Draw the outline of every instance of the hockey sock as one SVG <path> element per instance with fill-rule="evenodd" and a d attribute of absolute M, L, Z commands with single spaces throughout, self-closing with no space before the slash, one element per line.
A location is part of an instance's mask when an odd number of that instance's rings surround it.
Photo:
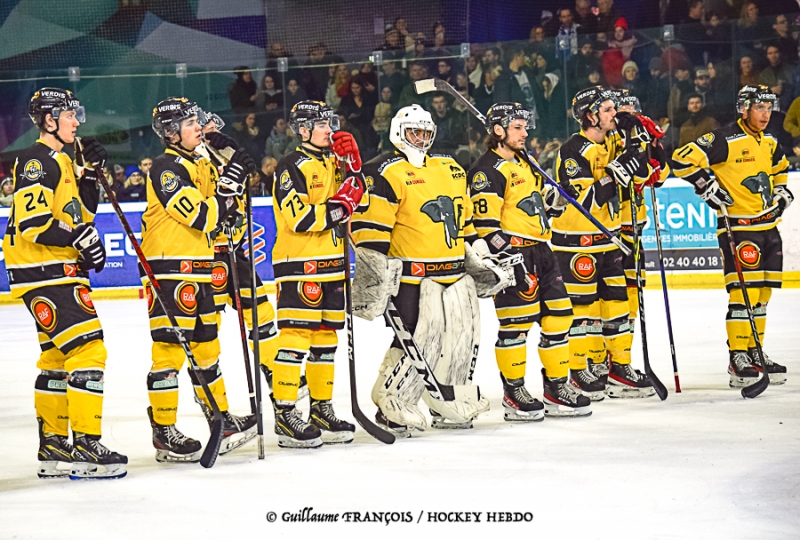
<path fill-rule="evenodd" d="M 526 374 L 527 334 L 530 326 L 520 325 L 516 328 L 510 324 L 509 326 L 501 326 L 498 332 L 498 337 L 495 347 L 496 360 L 499 370 L 506 379 L 511 380 L 522 378 Z"/>
<path fill-rule="evenodd" d="M 94 435 L 101 435 L 101 427 L 103 396 L 103 370 L 95 369 L 88 369 L 84 370 L 75 370 L 71 372 L 67 387 L 68 413 L 72 431 Z"/>
<path fill-rule="evenodd" d="M 767 306 L 772 294 L 772 288 L 761 288 L 759 291 L 758 303 L 753 306 L 754 318 L 760 341 L 763 347 L 766 325 L 766 318 Z M 753 348 L 756 346 L 754 337 L 751 335 L 749 342 L 749 348 Z"/>
<path fill-rule="evenodd" d="M 569 368 L 575 370 L 582 370 L 587 368 L 587 360 L 592 352 L 598 348 L 603 349 L 602 323 L 600 319 L 600 303 L 596 301 L 588 305 L 573 305 L 574 317 L 569 332 Z"/>
<path fill-rule="evenodd" d="M 43 370 L 36 380 L 34 403 L 37 417 L 42 419 L 44 432 L 68 437 L 68 428 L 67 373 L 63 370 Z"/>
<path fill-rule="evenodd" d="M 278 334 L 274 321 L 275 315 L 274 309 L 268 300 L 258 303 L 258 322 L 260 363 L 267 366 L 271 371 L 273 368 L 273 364 L 278 348 L 277 340 Z M 253 349 L 252 309 L 246 307 L 243 311 L 243 317 L 246 325 L 249 331 L 248 336 L 248 340 L 251 350 Z M 257 291 L 258 296 L 261 297 L 263 288 L 263 294 L 266 295 L 265 287 L 261 286 Z M 242 293 L 244 302 L 245 291 L 243 289 Z M 247 295 L 251 294 L 248 288 Z"/>
<path fill-rule="evenodd" d="M 749 344 L 753 348 L 755 344 L 745 303 L 741 290 L 737 288 L 730 291 L 728 309 L 726 316 L 726 330 L 730 350 L 747 350 Z M 760 335 L 762 334 L 766 324 L 766 301 L 763 307 L 763 312 L 759 314 L 760 296 L 762 289 L 748 288 L 747 292 L 751 305 L 754 309 L 755 322 Z M 761 317 L 763 326 L 758 325 Z"/>
<path fill-rule="evenodd" d="M 208 386 L 220 410 L 224 412 L 228 410 L 228 405 L 224 381 L 221 371 L 217 362 L 207 367 L 201 367 L 199 370 L 189 369 L 189 374 L 193 384 L 197 396 L 211 409 L 211 405 L 199 379 L 197 374 L 201 375 Z"/>
<path fill-rule="evenodd" d="M 149 371 L 147 378 L 147 382 L 149 401 L 152 408 L 154 421 L 158 424 L 163 425 L 175 425 L 177 418 L 178 396 L 178 371 L 169 367 L 168 369 L 157 371 Z"/>
<path fill-rule="evenodd" d="M 277 343 L 277 353 L 274 361 L 273 378 L 273 393 L 276 400 L 296 402 L 299 387 L 301 370 L 304 359 L 308 356 L 311 345 L 311 338 L 312 330 L 295 328 L 282 328 L 278 334 Z"/>
<path fill-rule="evenodd" d="M 332 400 L 334 377 L 334 360 L 336 348 L 338 341 L 335 331 L 326 329 L 322 329 L 312 333 L 311 340 L 310 356 L 306 365 L 306 375 L 311 398 L 315 400 Z"/>
<path fill-rule="evenodd" d="M 611 353 L 612 361 L 619 364 L 630 364 L 631 360 L 631 347 L 633 335 L 630 333 L 629 310 L 629 305 L 627 300 L 601 300 L 600 304 L 603 327 L 603 335 L 608 351 Z"/>
<path fill-rule="evenodd" d="M 565 377 L 569 374 L 570 350 L 567 336 L 572 323 L 572 317 L 556 316 L 544 316 L 541 320 L 541 335 L 538 349 L 541 363 L 545 369 L 545 373 L 548 378 L 555 379 Z"/>

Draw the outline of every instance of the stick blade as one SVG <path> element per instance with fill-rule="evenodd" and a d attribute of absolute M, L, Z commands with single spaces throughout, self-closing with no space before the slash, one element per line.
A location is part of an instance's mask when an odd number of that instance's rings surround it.
<path fill-rule="evenodd" d="M 358 406 L 354 404 L 352 411 L 354 417 L 360 426 L 372 437 L 385 444 L 393 444 L 396 439 L 394 435 L 379 427 L 368 419 L 363 413 Z"/>
<path fill-rule="evenodd" d="M 205 468 L 210 468 L 214 465 L 220 449 L 223 436 L 223 419 L 220 413 L 216 414 L 212 423 L 211 434 L 200 460 L 201 465 Z"/>
<path fill-rule="evenodd" d="M 764 392 L 769 385 L 769 377 L 768 373 L 764 372 L 762 378 L 753 384 L 746 387 L 742 388 L 741 393 L 744 398 L 752 399 Z"/>
<path fill-rule="evenodd" d="M 422 94 L 437 91 L 436 79 L 425 79 L 423 80 L 417 81 L 414 83 L 416 94 Z"/>
<path fill-rule="evenodd" d="M 665 386 L 655 374 L 650 367 L 648 361 L 648 365 L 645 366 L 645 370 L 648 377 L 651 381 L 654 389 L 661 401 L 666 400 L 668 396 L 668 392 Z"/>

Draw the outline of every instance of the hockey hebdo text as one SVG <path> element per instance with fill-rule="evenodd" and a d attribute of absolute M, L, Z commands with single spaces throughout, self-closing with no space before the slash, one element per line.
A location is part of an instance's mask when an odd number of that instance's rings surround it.
<path fill-rule="evenodd" d="M 521 523 L 533 521 L 533 512 L 483 511 L 431 511 L 421 510 L 418 514 L 407 511 L 375 512 L 369 511 L 350 511 L 330 513 L 316 510 L 312 507 L 305 507 L 296 511 L 286 511 L 279 514 L 273 511 L 267 512 L 266 517 L 267 522 L 272 523 L 278 521 L 286 523 L 368 523 L 388 525 L 392 524 L 449 523 Z"/>

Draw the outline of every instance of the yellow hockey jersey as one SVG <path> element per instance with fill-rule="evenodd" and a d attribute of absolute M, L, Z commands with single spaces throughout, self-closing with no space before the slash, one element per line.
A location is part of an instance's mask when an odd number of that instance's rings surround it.
<path fill-rule="evenodd" d="M 336 193 L 342 182 L 342 178 L 337 159 L 328 152 L 317 152 L 299 145 L 295 151 L 288 154 L 281 159 L 276 169 L 276 179 L 273 191 L 273 210 L 275 218 L 277 238 L 272 253 L 272 262 L 276 282 L 289 280 L 298 281 L 332 281 L 344 279 L 344 245 L 341 229 L 331 218 L 326 203 Z M 366 193 L 361 203 L 366 205 L 369 197 Z"/>
<path fill-rule="evenodd" d="M 12 296 L 17 299 L 32 289 L 45 286 L 79 283 L 89 287 L 88 274 L 80 269 L 78 262 L 79 253 L 72 245 L 72 229 L 76 226 L 93 220 L 99 200 L 99 188 L 95 182 L 76 181 L 72 161 L 67 154 L 52 149 L 40 138 L 33 146 L 21 152 L 14 165 L 13 172 L 15 191 L 3 243 L 3 250 Z"/>
<path fill-rule="evenodd" d="M 472 205 L 469 197 L 466 174 L 453 158 L 447 155 L 429 154 L 422 169 L 412 166 L 403 155 L 396 152 L 381 155 L 364 165 L 363 172 L 371 192 L 369 209 L 353 216 L 352 228 L 356 245 L 378 251 L 403 262 L 402 283 L 418 283 L 426 277 L 445 285 L 457 281 L 464 273 L 464 241 L 477 238 L 472 221 Z"/>
<path fill-rule="evenodd" d="M 142 218 L 142 249 L 157 279 L 172 279 L 210 283 L 214 252 L 214 242 L 210 235 L 235 209 L 236 202 L 234 197 L 223 197 L 215 194 L 216 181 L 218 177 L 217 169 L 206 159 L 169 148 L 154 160 L 147 181 L 147 208 Z M 148 281 L 145 275 L 143 281 Z"/>
<path fill-rule="evenodd" d="M 508 161 L 493 150 L 488 150 L 478 160 L 468 173 L 468 183 L 472 194 L 471 198 L 473 205 L 473 223 L 479 236 L 484 237 L 499 229 L 510 237 L 511 246 L 521 246 L 532 241 L 539 242 L 548 242 L 551 237 L 551 229 L 541 192 L 544 186 L 544 180 L 538 172 L 533 171 L 529 165 L 518 158 L 514 161 Z"/>
<path fill-rule="evenodd" d="M 675 150 L 673 157 L 675 175 L 695 184 L 707 175 L 704 169 L 710 169 L 720 184 L 732 197 L 734 204 L 727 208 L 733 230 L 766 230 L 774 228 L 780 220 L 779 206 L 772 200 L 773 187 L 786 184 L 788 179 L 788 161 L 773 135 L 762 132 L 755 136 L 745 132 L 741 119 L 731 125 L 714 130 Z M 722 214 L 718 211 L 718 235 L 725 231 Z"/>

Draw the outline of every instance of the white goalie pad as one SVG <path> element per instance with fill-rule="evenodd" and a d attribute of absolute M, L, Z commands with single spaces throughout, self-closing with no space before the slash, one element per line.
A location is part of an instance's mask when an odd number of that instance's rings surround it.
<path fill-rule="evenodd" d="M 397 295 L 399 288 L 402 271 L 402 263 L 399 259 L 388 258 L 381 253 L 374 250 L 363 248 L 356 248 L 356 269 L 353 281 L 352 300 L 353 314 L 367 320 L 372 320 L 385 312 L 389 298 Z"/>
<path fill-rule="evenodd" d="M 473 278 L 478 299 L 492 297 L 508 287 L 512 287 L 516 285 L 513 268 L 510 264 L 499 264 L 496 258 L 492 256 L 484 240 L 479 238 L 473 245 L 465 244 L 465 265 L 466 273 Z"/>
<path fill-rule="evenodd" d="M 414 402 L 409 401 L 409 390 L 420 378 L 414 366 L 409 362 L 402 349 L 396 348 L 390 348 L 385 355 L 378 377 L 373 387 L 371 396 L 373 401 L 381 410 L 386 418 L 397 424 L 421 431 L 426 428 L 426 420 L 418 406 L 419 396 Z"/>

